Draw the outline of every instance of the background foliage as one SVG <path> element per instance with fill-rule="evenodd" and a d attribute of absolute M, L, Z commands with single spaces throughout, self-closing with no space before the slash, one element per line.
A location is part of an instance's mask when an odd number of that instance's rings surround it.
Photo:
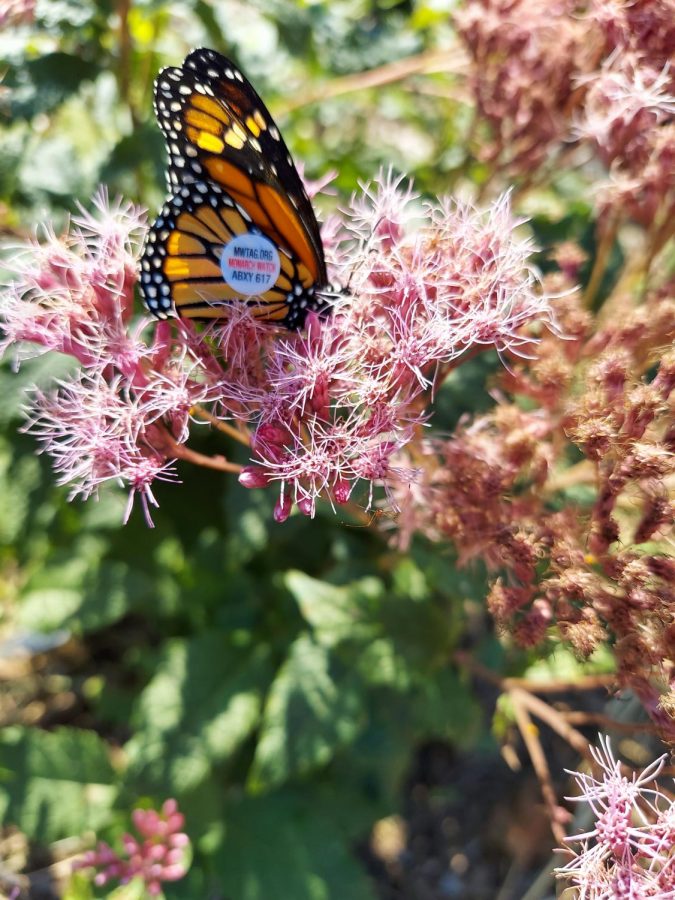
<path fill-rule="evenodd" d="M 297 515 L 281 527 L 272 523 L 270 498 L 208 471 L 182 471 L 183 486 L 162 491 L 153 531 L 137 515 L 122 529 L 123 497 L 109 492 L 95 505 L 68 504 L 31 440 L 17 433 L 22 387 L 48 379 L 63 362 L 49 359 L 0 373 L 0 662 L 1 666 L 0 817 L 41 846 L 96 832 L 112 841 L 126 826 L 130 807 L 177 797 L 193 842 L 194 862 L 186 879 L 165 889 L 169 897 L 307 900 L 374 898 L 377 890 L 353 851 L 377 821 L 401 811 L 403 785 L 417 747 L 443 741 L 464 752 L 495 754 L 496 742 L 476 687 L 452 660 L 460 647 L 502 674 L 525 674 L 536 658 L 497 641 L 484 608 L 487 581 L 479 564 L 459 570 L 451 552 L 417 541 L 405 556 L 390 549 L 383 533 L 322 509 L 314 522 Z M 33 18 L 2 33 L 7 120 L 0 139 L 0 225 L 10 244 L 45 219 L 59 223 L 101 183 L 155 210 L 164 197 L 164 150 L 151 111 L 152 80 L 161 66 L 179 61 L 191 46 L 209 45 L 237 59 L 276 115 L 291 148 L 311 178 L 335 169 L 337 190 L 346 195 L 383 165 L 411 174 L 420 193 L 480 192 L 488 170 L 472 150 L 471 109 L 455 75 L 461 64 L 447 3 L 382 0 L 207 2 L 43 0 Z M 592 208 L 581 181 L 567 173 L 522 203 L 543 246 L 570 235 L 592 246 Z M 459 368 L 439 397 L 435 428 L 448 432 L 463 414 L 486 408 L 497 360 L 488 354 Z M 549 671 L 581 672 L 581 665 L 549 644 Z M 77 876 L 67 890 L 71 900 L 92 897 L 90 883 Z M 510 728 L 509 710 L 500 709 L 494 722 L 499 737 Z M 381 85 L 349 77 L 380 66 Z M 394 66 L 409 57 L 404 79 Z M 596 659 L 594 672 L 612 665 Z"/>

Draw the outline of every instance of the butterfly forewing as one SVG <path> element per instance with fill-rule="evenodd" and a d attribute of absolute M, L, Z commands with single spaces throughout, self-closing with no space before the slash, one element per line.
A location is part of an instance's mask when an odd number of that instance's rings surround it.
<path fill-rule="evenodd" d="M 199 48 L 188 55 L 182 66 L 164 69 L 157 78 L 155 89 L 155 107 L 158 120 L 166 138 L 170 161 L 168 175 L 170 189 L 198 180 L 212 182 L 220 186 L 246 210 L 255 224 L 279 246 L 283 246 L 304 263 L 318 288 L 325 287 L 327 278 L 319 227 L 310 201 L 284 142 L 269 112 L 254 89 L 234 63 L 212 50 Z"/>

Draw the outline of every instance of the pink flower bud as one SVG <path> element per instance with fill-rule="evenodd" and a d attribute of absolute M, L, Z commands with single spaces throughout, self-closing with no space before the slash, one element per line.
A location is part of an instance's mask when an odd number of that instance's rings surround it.
<path fill-rule="evenodd" d="M 342 505 L 348 503 L 352 490 L 352 486 L 349 481 L 342 480 L 335 483 L 332 491 L 335 502 Z"/>
<path fill-rule="evenodd" d="M 275 506 L 273 516 L 276 523 L 283 523 L 289 517 L 292 509 L 292 499 L 286 495 L 280 497 Z"/>
<path fill-rule="evenodd" d="M 265 487 L 269 484 L 270 479 L 263 469 L 257 466 L 250 465 L 243 468 L 238 477 L 239 484 L 247 488 L 260 488 Z"/>
<path fill-rule="evenodd" d="M 303 515 L 314 518 L 313 517 L 315 513 L 315 503 L 311 497 L 306 497 L 298 499 L 297 504 L 298 509 Z"/>

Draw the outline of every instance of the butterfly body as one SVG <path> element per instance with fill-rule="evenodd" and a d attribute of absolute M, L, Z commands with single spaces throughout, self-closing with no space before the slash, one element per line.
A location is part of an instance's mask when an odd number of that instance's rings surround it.
<path fill-rule="evenodd" d="M 167 144 L 169 163 L 167 174 L 170 195 L 148 234 L 141 263 L 140 287 L 147 308 L 160 319 L 176 315 L 208 320 L 226 317 L 234 304 L 246 304 L 257 319 L 291 328 L 302 327 L 308 310 L 324 311 L 330 293 L 319 227 L 310 201 L 278 128 L 255 90 L 232 62 L 210 49 L 192 50 L 181 67 L 171 67 L 161 71 L 155 84 L 155 111 Z"/>

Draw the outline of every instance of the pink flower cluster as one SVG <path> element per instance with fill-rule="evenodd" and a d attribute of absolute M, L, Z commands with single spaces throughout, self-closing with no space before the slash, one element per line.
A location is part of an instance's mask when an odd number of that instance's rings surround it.
<path fill-rule="evenodd" d="M 604 45 L 604 57 L 597 69 L 578 79 L 586 91 L 576 124 L 577 133 L 592 144 L 609 170 L 610 180 L 597 196 L 601 210 L 623 210 L 646 227 L 662 226 L 675 212 L 675 69 L 672 64 L 675 53 L 675 3 L 671 0 L 643 0 L 619 5 L 608 0 L 594 0 L 588 14 L 590 24 L 599 28 Z"/>
<path fill-rule="evenodd" d="M 674 0 L 634 0 L 628 3 L 615 0 L 594 0 L 584 4 L 571 0 L 471 0 L 455 14 L 456 25 L 472 59 L 470 82 L 479 116 L 489 124 L 492 142 L 483 146 L 483 154 L 498 167 L 532 178 L 533 169 L 553 154 L 560 156 L 574 152 L 574 138 L 581 138 L 609 169 L 609 181 L 597 192 L 600 210 L 624 210 L 643 224 L 660 226 L 672 218 L 675 201 L 675 8 Z"/>
<path fill-rule="evenodd" d="M 179 880 L 187 873 L 185 861 L 190 842 L 188 836 L 183 831 L 184 817 L 178 810 L 176 800 L 170 799 L 163 804 L 161 812 L 150 809 L 135 809 L 131 816 L 139 838 L 126 833 L 121 840 L 125 851 L 120 855 L 105 842 L 100 842 L 95 850 L 87 852 L 75 865 L 75 869 L 94 868 L 98 870 L 94 878 L 95 885 L 102 886 L 114 879 L 123 885 L 136 877 L 143 880 L 150 895 L 155 896 L 161 894 L 162 882 Z"/>
<path fill-rule="evenodd" d="M 674 510 L 672 487 L 675 470 L 673 411 L 675 384 L 675 355 L 663 345 L 675 331 L 675 305 L 672 280 L 637 298 L 622 296 L 610 299 L 621 313 L 607 315 L 601 328 L 573 294 L 558 299 L 555 310 L 566 341 L 546 332 L 527 359 L 515 360 L 494 386 L 498 401 L 488 412 L 460 424 L 451 436 L 432 435 L 415 447 L 420 474 L 410 489 L 394 491 L 398 506 L 397 539 L 404 551 L 415 533 L 454 546 L 461 564 L 479 558 L 496 574 L 486 601 L 498 627 L 510 633 L 522 647 L 533 647 L 555 636 L 569 644 L 577 656 L 587 658 L 602 644 L 612 647 L 618 685 L 631 688 L 639 697 L 665 741 L 675 739 L 675 561 L 672 554 Z"/>
<path fill-rule="evenodd" d="M 482 158 L 515 172 L 527 172 L 544 161 L 552 143 L 561 140 L 567 132 L 568 103 L 574 90 L 574 77 L 580 66 L 586 27 L 572 16 L 576 5 L 575 0 L 470 0 L 454 13 L 455 24 L 471 58 L 469 81 L 478 113 L 490 126 L 491 140 L 483 140 L 478 150 Z"/>
<path fill-rule="evenodd" d="M 667 754 L 656 760 L 639 775 L 626 776 L 621 765 L 613 755 L 609 739 L 600 737 L 600 748 L 590 748 L 600 772 L 599 778 L 587 773 L 573 772 L 580 794 L 568 799 L 589 804 L 595 819 L 594 827 L 585 833 L 572 836 L 566 839 L 571 843 L 580 845 L 569 862 L 555 870 L 557 876 L 570 881 L 578 890 L 579 900 L 637 900 L 641 898 L 658 898 L 664 900 L 675 898 L 675 804 L 673 798 L 659 789 L 655 780 L 664 766 Z"/>
<path fill-rule="evenodd" d="M 32 23 L 35 17 L 35 12 L 36 0 L 4 0 L 0 6 L 0 30 L 3 30 Z"/>
<path fill-rule="evenodd" d="M 348 283 L 350 296 L 337 303 L 328 318 L 310 317 L 305 333 L 280 332 L 256 322 L 243 306 L 204 330 L 182 321 L 157 323 L 146 338 L 147 319 L 131 324 L 133 289 L 144 220 L 138 210 L 122 203 L 108 204 L 103 194 L 95 199 L 95 213 L 75 219 L 73 233 L 61 239 L 51 233 L 15 260 L 16 278 L 3 299 L 4 348 L 15 348 L 17 362 L 25 354 L 56 350 L 77 358 L 79 373 L 50 390 L 34 390 L 29 402 L 27 428 L 52 457 L 60 483 L 69 484 L 71 496 L 95 497 L 102 483 L 116 480 L 141 500 L 149 525 L 154 481 L 176 479 L 173 464 L 178 458 L 236 474 L 247 488 L 277 485 L 276 519 L 283 522 L 294 506 L 311 517 L 319 497 L 340 505 L 353 498 L 370 507 L 376 486 L 390 494 L 391 485 L 412 482 L 416 464 L 401 461 L 398 452 L 420 434 L 435 389 L 463 355 L 488 347 L 516 355 L 532 342 L 523 329 L 535 320 L 551 323 L 550 301 L 529 261 L 533 244 L 519 232 L 506 195 L 483 212 L 453 201 L 424 205 L 397 179 L 384 175 L 352 202 L 344 217 L 327 223 L 324 233 L 342 282 Z M 250 463 L 243 467 L 222 457 L 205 457 L 187 446 L 194 420 L 206 421 L 248 447 Z"/>

